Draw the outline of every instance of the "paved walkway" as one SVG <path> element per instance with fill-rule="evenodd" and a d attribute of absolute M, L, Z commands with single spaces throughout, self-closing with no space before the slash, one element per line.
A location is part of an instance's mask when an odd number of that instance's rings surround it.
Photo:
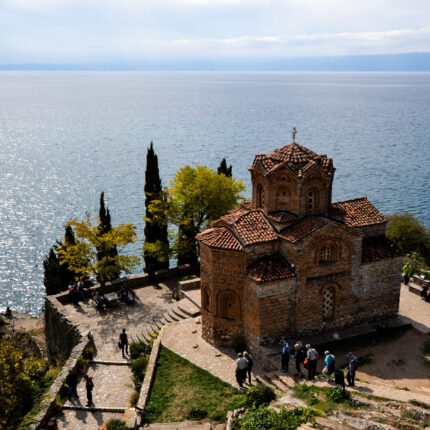
<path fill-rule="evenodd" d="M 424 301 L 417 295 L 409 291 L 408 287 L 402 283 L 400 298 L 399 315 L 401 315 L 403 319 L 411 323 L 416 328 L 424 333 L 430 333 L 430 304 Z"/>
<path fill-rule="evenodd" d="M 201 336 L 201 330 L 200 317 L 198 317 L 164 327 L 161 341 L 162 345 L 170 349 L 174 352 L 207 371 L 233 386 L 238 386 L 235 377 L 235 361 L 236 357 L 232 348 L 221 348 L 217 349 L 205 341 Z"/>
<path fill-rule="evenodd" d="M 68 319 L 80 329 L 82 335 L 86 336 L 89 331 L 93 334 L 97 351 L 94 359 L 96 363 L 91 365 L 88 374 L 93 377 L 94 384 L 93 397 L 93 403 L 96 408 L 110 408 L 114 407 L 126 409 L 130 407 L 130 398 L 134 391 L 134 386 L 130 367 L 131 361 L 130 357 L 123 358 L 118 345 L 119 335 L 124 327 L 128 331 L 129 339 L 133 337 L 136 329 L 143 324 L 149 324 L 154 320 L 162 317 L 166 309 L 172 302 L 172 291 L 177 285 L 178 278 L 159 285 L 143 287 L 135 291 L 139 298 L 134 305 L 127 305 L 121 302 L 117 307 L 102 311 L 98 311 L 90 300 L 76 305 L 70 304 L 63 307 L 62 312 Z M 94 429 L 101 425 L 111 418 L 123 419 L 123 414 L 119 413 L 85 410 L 64 410 L 58 417 L 58 426 L 60 430 L 87 430 Z M 85 380 L 81 378 L 78 385 L 79 400 L 66 401 L 65 406 L 86 406 Z M 121 362 L 124 364 L 100 364 L 99 361 Z"/>

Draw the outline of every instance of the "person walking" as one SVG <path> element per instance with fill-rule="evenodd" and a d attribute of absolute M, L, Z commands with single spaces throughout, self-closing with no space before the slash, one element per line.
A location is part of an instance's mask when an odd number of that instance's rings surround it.
<path fill-rule="evenodd" d="M 409 264 L 410 263 L 406 263 L 403 267 L 402 272 L 404 280 L 404 284 L 407 286 L 409 282 L 411 274 L 412 274 L 412 269 Z"/>
<path fill-rule="evenodd" d="M 94 387 L 93 378 L 87 375 L 84 376 L 86 383 L 85 383 L 87 398 L 87 403 L 86 407 L 90 407 L 93 403 L 92 396 L 92 391 Z"/>
<path fill-rule="evenodd" d="M 74 371 L 70 370 L 69 371 L 65 381 L 67 386 L 68 386 L 67 396 L 70 401 L 72 396 L 79 398 L 77 391 L 78 376 L 77 375 Z"/>
<path fill-rule="evenodd" d="M 355 387 L 355 374 L 358 367 L 358 360 L 356 356 L 351 352 L 347 355 L 350 361 L 348 367 L 347 377 L 348 387 Z"/>
<path fill-rule="evenodd" d="M 301 370 L 301 365 L 303 362 L 305 357 L 302 351 L 301 352 L 300 344 L 295 344 L 294 347 L 294 355 L 296 370 L 295 376 L 299 376 L 303 377 L 303 374 Z"/>
<path fill-rule="evenodd" d="M 316 373 L 317 361 L 319 357 L 317 351 L 313 348 L 312 348 L 310 344 L 306 344 L 307 355 L 307 359 L 309 360 L 308 375 L 308 379 L 312 381 L 315 377 Z"/>
<path fill-rule="evenodd" d="M 238 358 L 236 361 L 236 379 L 238 383 L 241 388 L 243 387 L 243 383 L 246 377 L 246 373 L 248 365 L 248 361 L 245 357 L 244 358 L 242 353 L 238 353 Z"/>
<path fill-rule="evenodd" d="M 331 379 L 331 375 L 334 373 L 335 369 L 335 358 L 328 350 L 323 354 L 325 354 L 325 358 L 324 362 L 325 366 L 323 370 L 323 373 L 327 375 L 328 381 L 332 380 Z"/>
<path fill-rule="evenodd" d="M 289 343 L 282 339 L 281 343 L 282 347 L 281 362 L 281 370 L 285 372 L 288 372 L 289 368 L 290 352 L 289 345 L 287 344 Z"/>
<path fill-rule="evenodd" d="M 251 385 L 251 375 L 253 364 L 253 358 L 251 354 L 246 351 L 244 351 L 243 356 L 247 359 L 248 363 L 248 365 L 246 369 L 246 372 L 248 376 L 249 385 Z M 246 381 L 246 376 L 245 379 Z"/>
<path fill-rule="evenodd" d="M 125 327 L 122 331 L 122 332 L 119 337 L 119 342 L 121 346 L 122 354 L 122 355 L 124 358 L 126 353 L 128 356 L 128 338 Z M 125 350 L 125 354 L 124 352 Z"/>

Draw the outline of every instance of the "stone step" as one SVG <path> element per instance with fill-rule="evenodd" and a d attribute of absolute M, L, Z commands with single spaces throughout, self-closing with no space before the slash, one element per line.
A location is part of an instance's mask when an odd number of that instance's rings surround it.
<path fill-rule="evenodd" d="M 172 308 L 170 308 L 167 312 L 167 313 L 169 317 L 169 318 L 173 320 L 173 322 L 176 322 L 180 320 L 181 318 L 174 313 Z"/>
<path fill-rule="evenodd" d="M 197 289 L 185 290 L 187 291 L 182 291 L 183 297 L 193 303 L 196 307 L 200 309 L 201 307 L 201 293 L 200 288 L 195 288 Z"/>
<path fill-rule="evenodd" d="M 172 312 L 181 320 L 188 318 L 189 316 L 183 312 L 176 306 L 175 305 L 172 309 Z"/>
<path fill-rule="evenodd" d="M 93 407 L 89 407 L 74 405 L 63 405 L 63 410 L 87 411 L 90 412 L 108 412 L 119 413 L 123 413 L 129 408 L 127 407 L 113 407 L 107 406 Z"/>
<path fill-rule="evenodd" d="M 212 427 L 211 423 L 198 423 L 190 421 L 183 422 L 160 423 L 151 424 L 144 429 L 161 430 L 212 430 Z"/>
<path fill-rule="evenodd" d="M 166 312 L 163 317 L 167 323 L 171 323 L 175 321 L 174 319 L 170 317 L 167 311 Z"/>
<path fill-rule="evenodd" d="M 190 317 L 195 317 L 199 315 L 200 315 L 200 309 L 193 304 L 193 303 L 188 300 L 180 300 L 177 304 L 178 309 Z"/>
<path fill-rule="evenodd" d="M 154 318 L 153 322 L 158 331 L 159 332 L 163 326 L 163 323 L 162 325 L 161 320 L 155 320 Z"/>

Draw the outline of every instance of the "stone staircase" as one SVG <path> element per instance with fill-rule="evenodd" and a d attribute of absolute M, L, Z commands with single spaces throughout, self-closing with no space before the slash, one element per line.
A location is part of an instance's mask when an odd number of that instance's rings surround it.
<path fill-rule="evenodd" d="M 161 318 L 154 318 L 152 322 L 146 323 L 136 327 L 130 334 L 131 340 L 135 342 L 140 341 L 151 341 L 157 337 L 163 326 L 185 320 L 185 319 L 200 316 L 200 308 L 186 297 L 184 299 L 171 303 Z"/>
<path fill-rule="evenodd" d="M 209 422 L 205 423 L 199 423 L 191 421 L 186 421 L 184 422 L 160 423 L 151 424 L 144 427 L 144 429 L 157 430 L 223 430 L 226 428 L 225 424 L 220 424 L 214 425 Z"/>

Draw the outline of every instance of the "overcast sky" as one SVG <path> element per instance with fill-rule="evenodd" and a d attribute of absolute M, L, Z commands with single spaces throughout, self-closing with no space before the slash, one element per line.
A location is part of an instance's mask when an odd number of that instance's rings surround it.
<path fill-rule="evenodd" d="M 107 62 L 163 60 L 172 61 L 193 58 L 271 58 L 424 52 L 430 52 L 430 0 L 52 0 L 0 0 L 0 64 Z"/>

